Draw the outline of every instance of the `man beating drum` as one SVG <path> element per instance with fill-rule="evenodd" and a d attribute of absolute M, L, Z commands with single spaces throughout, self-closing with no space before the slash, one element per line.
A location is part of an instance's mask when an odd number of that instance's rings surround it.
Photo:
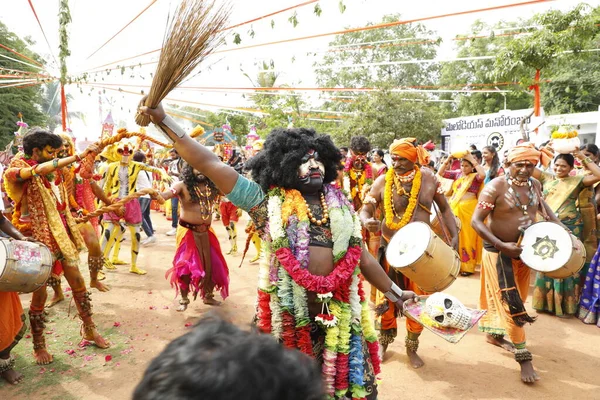
<path fill-rule="evenodd" d="M 519 258 L 521 254 L 520 238 L 523 230 L 535 221 L 538 211 L 548 220 L 563 226 L 553 213 L 541 196 L 541 184 L 531 176 L 539 160 L 541 153 L 530 143 L 523 143 L 511 149 L 507 157 L 509 173 L 504 177 L 496 178 L 486 185 L 479 197 L 478 204 L 472 219 L 472 226 L 484 240 L 481 277 L 480 309 L 487 309 L 487 313 L 480 321 L 480 330 L 486 332 L 488 342 L 514 352 L 516 361 L 520 364 L 522 382 L 532 383 L 539 379 L 532 365 L 532 355 L 526 348 L 526 340 L 524 326 L 526 322 L 532 323 L 535 319 L 528 315 L 523 304 L 528 294 L 530 275 L 530 270 Z M 509 336 L 511 343 L 504 339 L 505 333 Z"/>
<path fill-rule="evenodd" d="M 419 167 L 428 165 L 428 152 L 420 146 L 417 147 L 415 138 L 406 138 L 399 140 L 395 140 L 390 147 L 392 166 L 385 175 L 378 178 L 364 200 L 360 215 L 363 225 L 371 232 L 376 232 L 382 227 L 382 243 L 385 247 L 395 233 L 410 222 L 419 221 L 429 224 L 432 204 L 436 203 L 440 210 L 452 240 L 452 247 L 456 250 L 458 246 L 458 234 L 455 219 L 444 195 L 438 192 L 438 181 L 431 170 Z M 397 334 L 397 308 L 378 294 L 378 303 L 382 301 L 383 309 L 378 305 L 379 313 L 386 311 L 381 315 L 380 340 L 382 356 L 389 344 L 393 342 Z M 406 349 L 411 365 L 416 369 L 425 364 L 417 353 L 419 343 L 418 339 L 423 329 L 422 325 L 407 318 L 406 324 L 407 334 L 405 341 Z M 412 281 L 405 277 L 401 279 L 397 273 L 391 272 L 389 264 L 384 259 L 379 262 L 400 286 L 419 294 L 426 294 Z M 377 209 L 382 203 L 384 210 L 383 226 L 374 216 Z"/>

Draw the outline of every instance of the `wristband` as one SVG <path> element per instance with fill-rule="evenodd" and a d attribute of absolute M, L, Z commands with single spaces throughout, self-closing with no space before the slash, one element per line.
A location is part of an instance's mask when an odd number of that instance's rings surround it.
<path fill-rule="evenodd" d="M 57 169 L 58 167 L 59 160 L 58 158 L 54 158 L 52 161 L 52 164 L 53 168 Z"/>
<path fill-rule="evenodd" d="M 36 169 L 37 165 L 36 167 L 32 167 L 31 169 L 31 173 L 33 177 L 36 177 L 40 175 L 36 172 Z"/>
<path fill-rule="evenodd" d="M 166 115 L 164 119 L 162 120 L 160 124 L 156 125 L 163 133 L 166 138 L 172 143 L 176 142 L 170 137 L 170 136 L 165 129 L 162 128 L 161 124 L 163 124 L 173 132 L 178 138 L 182 138 L 185 136 L 185 132 L 170 116 Z"/>
<path fill-rule="evenodd" d="M 384 293 L 384 296 L 390 301 L 394 303 L 395 303 L 402 298 L 403 292 L 396 284 L 392 282 L 392 284 L 391 289 Z"/>

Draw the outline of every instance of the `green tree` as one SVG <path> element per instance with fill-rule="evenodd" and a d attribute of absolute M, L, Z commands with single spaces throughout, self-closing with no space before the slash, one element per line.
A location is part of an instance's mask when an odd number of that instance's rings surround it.
<path fill-rule="evenodd" d="M 216 128 L 220 128 L 227 123 L 231 126 L 232 133 L 235 137 L 238 144 L 241 145 L 246 145 L 246 136 L 249 131 L 249 124 L 247 115 L 240 114 L 226 113 L 220 112 L 222 113 L 209 113 L 208 115 L 207 122 L 211 124 Z"/>
<path fill-rule="evenodd" d="M 442 123 L 442 116 L 440 110 L 434 103 L 428 102 L 426 96 L 416 94 L 392 92 L 384 90 L 360 96 L 350 106 L 355 113 L 353 117 L 345 120 L 337 130 L 332 135 L 336 143 L 341 146 L 348 144 L 353 135 L 365 135 L 375 147 L 387 148 L 394 139 L 405 137 L 415 137 L 423 141 L 431 139 L 439 140 Z"/>
<path fill-rule="evenodd" d="M 511 93 L 490 93 L 486 92 L 460 93 L 442 93 L 439 98 L 446 100 L 454 100 L 455 104 L 444 103 L 441 107 L 447 117 L 494 113 L 505 108 L 513 110 L 527 108 L 531 106 L 531 95 L 515 86 L 497 86 L 503 90 L 509 89 Z M 489 56 L 494 54 L 511 40 L 509 34 L 521 31 L 528 21 L 508 22 L 503 22 L 494 26 L 490 26 L 480 21 L 476 21 L 467 35 L 457 37 L 457 58 Z M 506 81 L 508 78 L 496 74 L 494 59 L 476 59 L 472 60 L 444 63 L 441 69 L 439 84 L 451 89 L 481 89 L 494 90 L 494 83 Z M 488 34 L 500 28 L 504 29 L 501 35 Z"/>
<path fill-rule="evenodd" d="M 24 121 L 31 126 L 46 126 L 46 119 L 41 110 L 42 98 L 42 89 L 40 85 L 26 87 L 10 87 L 4 88 L 0 87 L 0 148 L 4 148 L 14 137 L 14 133 L 17 129 L 18 113 L 22 113 Z M 12 32 L 0 21 L 0 43 L 43 64 L 42 58 L 37 54 L 29 49 L 35 43 L 28 37 L 22 39 Z M 30 72 L 40 72 L 39 69 L 4 58 L 2 58 L 1 68 L 13 69 Z M 7 56 L 17 59 L 20 57 L 0 47 L 0 53 Z"/>

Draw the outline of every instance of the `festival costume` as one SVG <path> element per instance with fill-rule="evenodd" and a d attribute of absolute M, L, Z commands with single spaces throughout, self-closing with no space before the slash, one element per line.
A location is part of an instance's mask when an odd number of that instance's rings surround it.
<path fill-rule="evenodd" d="M 222 197 L 219 207 L 221 219 L 224 226 L 228 234 L 228 238 L 230 242 L 231 246 L 230 251 L 226 254 L 231 254 L 235 255 L 237 252 L 237 233 L 236 222 L 238 222 L 241 211 L 234 205 L 231 201 L 224 197 Z"/>
<path fill-rule="evenodd" d="M 139 227 L 142 220 L 142 216 L 139 201 L 135 199 L 125 204 L 125 214 L 121 217 L 112 212 L 104 214 L 102 226 L 104 231 L 102 249 L 104 257 L 107 258 L 115 244 L 118 244 L 113 254 L 113 260 L 117 258 L 118 254 L 117 248 L 120 247 L 120 240 L 124 232 L 123 228 L 119 223 L 120 219 L 124 219 L 125 223 L 129 228 L 131 236 L 131 257 L 130 272 L 144 272 L 136 267 L 139 251 L 139 246 L 140 238 Z M 128 161 L 126 165 L 121 165 L 121 162 L 114 162 L 109 165 L 105 173 L 105 183 L 104 190 L 112 199 L 120 199 L 125 197 L 131 193 L 135 192 L 137 182 L 138 174 L 143 171 L 162 173 L 162 170 L 134 161 Z M 107 265 L 107 268 L 114 269 L 114 265 Z"/>
<path fill-rule="evenodd" d="M 83 323 L 82 332 L 84 339 L 93 340 L 99 338 L 91 317 L 91 301 L 83 279 L 78 269 L 79 261 L 79 251 L 84 248 L 84 243 L 73 217 L 68 209 L 68 194 L 63 183 L 61 171 L 57 170 L 45 176 L 36 175 L 26 180 L 20 179 L 20 170 L 37 166 L 37 161 L 16 156 L 11 162 L 5 174 L 5 186 L 8 194 L 16 203 L 12 224 L 25 235 L 30 236 L 48 247 L 56 260 L 53 267 L 53 275 L 58 275 L 64 268 L 65 276 L 71 287 L 79 315 Z M 34 346 L 34 350 L 46 350 L 43 313 L 47 294 L 45 285 L 33 293 L 29 313 Z"/>
<path fill-rule="evenodd" d="M 575 236 L 582 240 L 584 223 L 577 204 L 580 197 L 580 193 L 585 187 L 583 183 L 584 175 L 569 176 L 565 178 L 555 179 L 553 175 L 548 173 L 543 173 L 542 181 L 544 198 L 546 202 L 561 221 Z M 533 308 L 539 311 L 551 312 L 558 316 L 569 315 L 575 315 L 579 304 L 580 284 L 580 272 L 566 279 L 552 279 L 538 272 L 533 293 Z M 583 271 L 588 270 L 584 267 Z"/>
<path fill-rule="evenodd" d="M 331 185 L 323 185 L 324 199 L 329 211 L 331 229 L 327 226 L 329 222 L 319 225 L 311 223 L 308 215 L 312 212 L 299 191 L 274 188 L 266 196 L 259 185 L 240 175 L 234 188 L 228 197 L 233 203 L 250 214 L 257 228 L 263 234 L 263 250 L 266 254 L 259 267 L 257 324 L 261 331 L 271 334 L 286 346 L 296 348 L 321 362 L 327 398 L 332 399 L 341 399 L 347 396 L 358 399 L 378 397 L 374 376 L 380 372 L 377 337 L 373 328 L 360 274 L 361 234 L 361 225 L 349 202 L 340 190 Z M 325 247 L 332 247 L 335 269 L 327 276 L 315 276 L 308 271 L 309 245 Z M 322 303 L 322 312 L 313 318 L 309 313 L 308 293 L 316 293 L 318 301 Z"/>
<path fill-rule="evenodd" d="M 209 224 L 191 224 L 180 219 L 176 237 L 176 244 L 177 248 L 173 262 L 173 267 L 167 271 L 165 278 L 170 279 L 171 287 L 175 286 L 178 292 L 182 291 L 189 292 L 191 287 L 195 299 L 199 291 L 203 299 L 214 298 L 213 289 L 219 290 L 222 298 L 227 299 L 229 292 L 229 273 L 227 263 L 223 256 L 218 239 Z M 186 275 L 190 277 L 190 284 L 185 283 L 181 278 Z"/>
<path fill-rule="evenodd" d="M 465 272 L 471 274 L 475 272 L 475 266 L 481 264 L 483 242 L 477 233 L 471 226 L 471 220 L 477 205 L 477 199 L 484 185 L 477 173 L 472 173 L 464 177 L 459 169 L 458 171 L 445 171 L 442 178 L 450 179 L 454 181 L 452 188 L 453 194 L 450 200 L 450 206 L 454 215 L 460 219 L 462 227 L 459 233 L 459 254 L 461 261 L 461 272 Z"/>
<path fill-rule="evenodd" d="M 395 221 L 396 217 L 393 205 L 393 193 L 398 191 L 395 182 L 395 171 L 391 167 L 386 174 L 386 183 L 383 196 L 384 202 L 385 220 L 386 226 L 396 232 L 411 221 L 416 207 L 420 205 L 419 200 L 422 172 L 416 164 L 415 169 L 407 175 L 414 175 L 409 201 L 400 221 Z M 377 291 L 376 302 L 379 316 L 377 323 L 379 330 L 379 340 L 381 345 L 386 347 L 394 341 L 397 335 L 397 317 L 399 313 L 396 305 L 387 299 L 383 293 Z M 415 146 L 415 138 L 404 138 L 406 139 L 395 140 L 390 147 L 390 154 L 395 154 L 421 165 L 428 165 L 429 157 L 427 151 L 420 146 Z M 413 291 L 420 296 L 428 294 L 419 288 L 413 281 L 397 272 L 391 271 L 384 254 L 388 244 L 391 239 L 383 236 L 381 242 L 384 247 L 380 257 L 380 263 L 395 283 L 402 288 Z M 406 322 L 407 334 L 405 338 L 406 348 L 415 352 L 417 351 L 419 342 L 418 338 L 423 330 L 423 326 L 407 317 Z"/>

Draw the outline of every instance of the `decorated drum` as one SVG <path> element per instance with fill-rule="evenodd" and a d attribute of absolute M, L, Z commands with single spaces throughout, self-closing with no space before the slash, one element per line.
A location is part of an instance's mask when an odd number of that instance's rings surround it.
<path fill-rule="evenodd" d="M 431 230 L 428 224 L 421 222 L 412 222 L 403 227 L 392 237 L 386 251 L 386 258 L 391 267 L 406 276 L 418 285 L 423 291 L 431 293 L 444 290 L 456 280 L 460 270 L 460 259 L 455 251 Z"/>
<path fill-rule="evenodd" d="M 521 242 L 521 246 L 523 250 L 520 257 L 525 264 L 532 269 L 542 273 L 550 278 L 557 279 L 563 279 L 573 276 L 583 268 L 586 258 L 586 252 L 583 243 L 576 237 L 565 230 L 561 225 L 551 222 L 542 221 L 533 224 L 525 230 Z"/>
<path fill-rule="evenodd" d="M 53 258 L 51 252 L 46 246 L 36 243 L 0 238 L 0 291 L 9 292 L 18 292 L 27 293 L 32 292 L 44 285 L 50 276 L 53 263 Z"/>

